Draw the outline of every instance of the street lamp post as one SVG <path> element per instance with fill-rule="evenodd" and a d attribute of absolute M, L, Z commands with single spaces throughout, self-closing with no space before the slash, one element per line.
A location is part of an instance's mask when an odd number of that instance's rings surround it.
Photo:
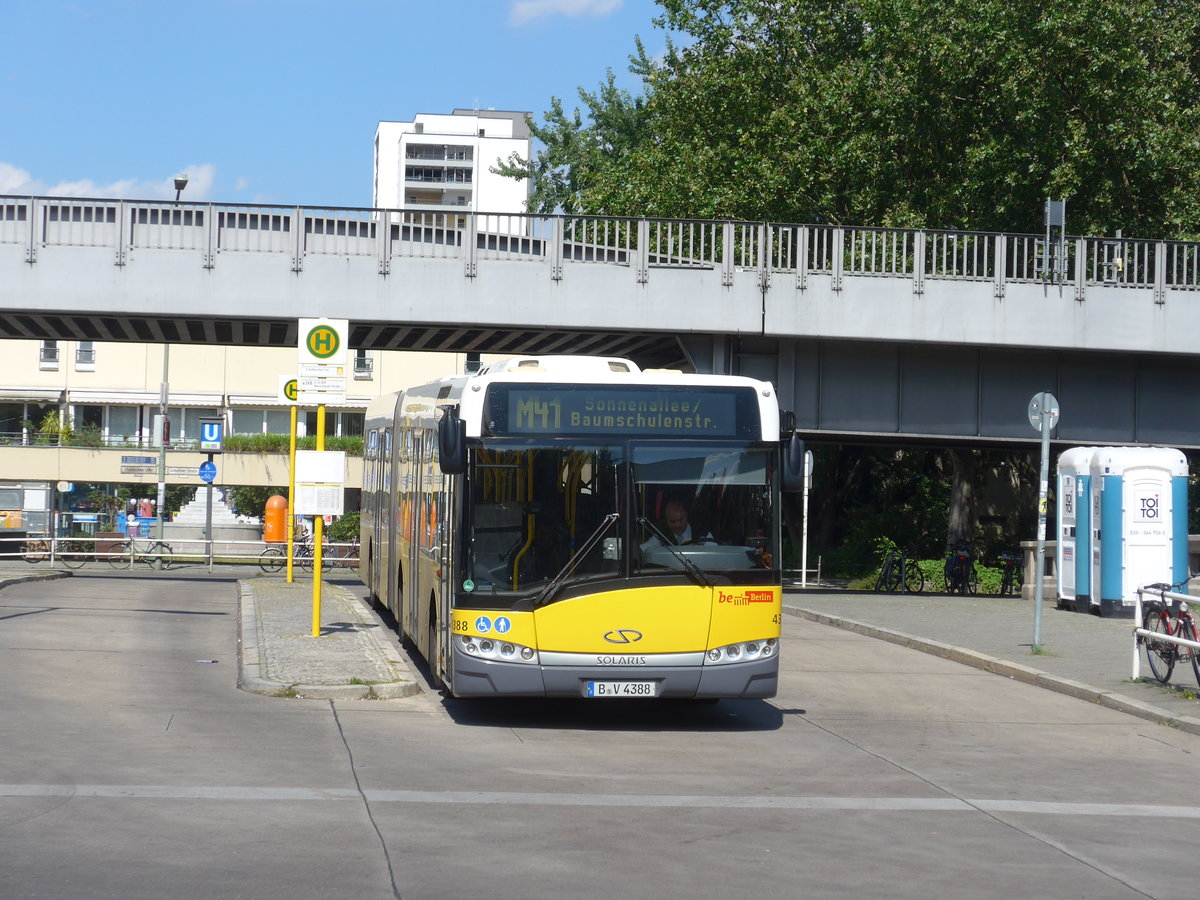
<path fill-rule="evenodd" d="M 156 438 L 160 444 L 158 466 L 158 480 L 156 518 L 156 536 L 158 541 L 163 541 L 166 506 L 166 463 L 167 441 L 167 416 L 169 393 L 169 343 L 163 343 L 163 366 L 160 390 L 160 415 L 156 424 Z M 174 186 L 176 190 L 175 204 L 178 204 L 181 193 L 188 183 L 187 173 L 181 173 L 174 178 Z"/>

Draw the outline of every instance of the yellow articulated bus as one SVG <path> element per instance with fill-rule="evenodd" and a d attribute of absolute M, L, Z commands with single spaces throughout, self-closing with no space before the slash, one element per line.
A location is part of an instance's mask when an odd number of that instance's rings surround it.
<path fill-rule="evenodd" d="M 513 359 L 380 398 L 367 409 L 361 524 L 360 577 L 451 694 L 460 697 L 499 696 L 686 698 L 771 697 L 777 690 L 781 620 L 781 490 L 799 490 L 803 482 L 803 446 L 794 433 L 781 440 L 780 414 L 773 385 L 748 378 L 645 371 L 625 359 L 548 356 Z"/>

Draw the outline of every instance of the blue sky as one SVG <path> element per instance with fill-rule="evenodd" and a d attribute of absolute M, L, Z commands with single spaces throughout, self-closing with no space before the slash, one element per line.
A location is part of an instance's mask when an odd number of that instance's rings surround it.
<path fill-rule="evenodd" d="M 154 199 L 175 196 L 170 182 L 178 171 L 190 174 L 185 200 L 344 206 L 370 206 L 374 131 L 379 120 L 410 120 L 417 112 L 440 113 L 474 107 L 531 111 L 539 119 L 558 95 L 569 109 L 579 105 L 576 88 L 596 89 L 611 67 L 624 87 L 636 89 L 639 82 L 626 71 L 637 34 L 655 55 L 666 45 L 663 33 L 650 24 L 659 9 L 651 0 L 225 0 L 183 3 L 143 0 L 0 0 L 5 39 L 0 56 L 0 193 Z"/>

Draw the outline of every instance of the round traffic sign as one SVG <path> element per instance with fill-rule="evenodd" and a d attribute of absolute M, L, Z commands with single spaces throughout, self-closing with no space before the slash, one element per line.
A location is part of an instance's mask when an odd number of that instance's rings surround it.
<path fill-rule="evenodd" d="M 1028 415 L 1030 423 L 1034 430 L 1040 433 L 1042 429 L 1043 415 L 1047 421 L 1047 427 L 1049 431 L 1054 431 L 1060 413 L 1058 401 L 1051 392 L 1042 392 L 1037 394 L 1031 399 L 1028 409 Z"/>
<path fill-rule="evenodd" d="M 215 463 L 211 461 L 206 461 L 199 466 L 199 476 L 204 482 L 209 483 L 213 482 L 217 473 L 217 469 Z"/>
<path fill-rule="evenodd" d="M 283 390 L 284 395 L 288 401 L 295 402 L 298 398 L 298 379 L 292 378 L 285 383 Z"/>

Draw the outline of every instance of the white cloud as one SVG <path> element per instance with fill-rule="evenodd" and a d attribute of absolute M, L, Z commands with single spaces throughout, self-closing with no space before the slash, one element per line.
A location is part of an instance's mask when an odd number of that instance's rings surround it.
<path fill-rule="evenodd" d="M 87 179 L 49 184 L 33 178 L 29 172 L 8 163 L 0 162 L 0 193 L 63 197 L 79 197 L 156 200 L 161 199 L 175 199 L 174 173 L 160 180 L 131 178 L 108 183 L 100 183 Z M 215 183 L 215 164 L 207 163 L 185 167 L 183 171 L 189 178 L 184 197 L 196 202 L 209 200 Z"/>
<path fill-rule="evenodd" d="M 29 173 L 8 163 L 0 162 L 0 193 L 15 194 L 27 194 L 35 192 L 26 189 L 26 185 L 33 184 Z"/>
<path fill-rule="evenodd" d="M 581 17 L 599 18 L 610 15 L 622 7 L 624 0 L 516 0 L 510 7 L 509 21 L 511 25 L 523 25 L 535 19 L 549 16 L 560 15 L 574 18 Z"/>

